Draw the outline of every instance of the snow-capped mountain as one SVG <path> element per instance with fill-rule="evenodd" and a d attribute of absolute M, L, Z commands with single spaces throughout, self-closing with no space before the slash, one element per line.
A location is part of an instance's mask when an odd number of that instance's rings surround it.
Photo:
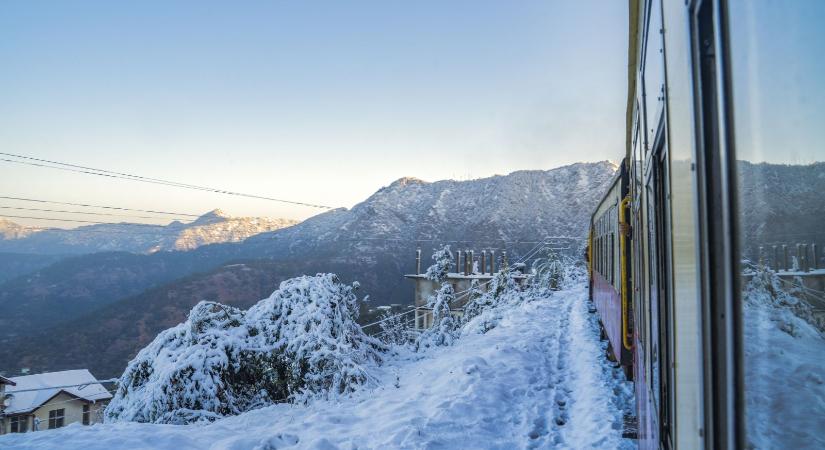
<path fill-rule="evenodd" d="M 125 251 L 135 253 L 150 253 L 167 250 L 192 250 L 203 245 L 228 242 L 237 242 L 260 233 L 273 231 L 294 225 L 297 221 L 286 219 L 259 217 L 232 217 L 217 209 L 205 214 L 190 223 L 175 221 L 166 226 L 129 223 L 89 225 L 70 230 L 50 229 L 37 231 L 8 221 L 0 221 L 0 252 L 9 252 L 39 254 L 83 254 L 107 251 Z"/>
<path fill-rule="evenodd" d="M 22 239 L 34 233 L 34 231 L 28 228 L 5 219 L 0 219 L 0 240 Z"/>
<path fill-rule="evenodd" d="M 497 176 L 475 180 L 427 182 L 413 178 L 402 178 L 381 189 L 351 210 L 339 209 L 310 218 L 295 227 L 250 238 L 245 245 L 266 247 L 266 254 L 277 255 L 331 251 L 338 258 L 363 258 L 370 254 L 420 247 L 426 252 L 443 243 L 453 243 L 453 248 L 462 249 L 466 247 L 479 251 L 486 248 L 523 252 L 534 246 L 518 242 L 536 242 L 548 236 L 570 236 L 582 238 L 586 235 L 589 217 L 618 167 L 609 161 L 595 163 L 579 163 L 550 170 L 517 171 L 505 176 Z"/>

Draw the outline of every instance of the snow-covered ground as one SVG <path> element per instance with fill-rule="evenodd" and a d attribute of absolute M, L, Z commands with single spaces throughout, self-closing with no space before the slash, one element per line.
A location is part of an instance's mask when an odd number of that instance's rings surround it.
<path fill-rule="evenodd" d="M 208 424 L 172 425 L 117 423 L 89 426 L 72 425 L 62 429 L 0 437 L 0 449 L 48 449 L 53 448 L 126 449 L 387 449 L 635 448 L 635 442 L 621 438 L 623 415 L 632 403 L 632 386 L 604 358 L 604 343 L 599 340 L 595 317 L 588 312 L 585 287 L 580 286 L 530 302 L 522 303 L 505 310 L 497 327 L 484 334 L 467 333 L 451 347 L 438 347 L 422 353 L 404 353 L 389 360 L 378 372 L 379 387 L 366 388 L 337 402 L 317 401 L 308 405 L 279 404 Z"/>

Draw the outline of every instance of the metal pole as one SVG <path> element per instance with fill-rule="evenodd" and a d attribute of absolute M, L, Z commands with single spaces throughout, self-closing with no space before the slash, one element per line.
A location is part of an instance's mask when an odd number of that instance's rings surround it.
<path fill-rule="evenodd" d="M 812 266 L 813 270 L 818 270 L 818 260 L 817 249 L 817 245 L 816 243 L 812 243 L 811 247 L 812 253 Z"/>
<path fill-rule="evenodd" d="M 761 246 L 759 246 L 758 249 L 758 264 L 760 267 L 764 267 L 764 257 L 763 259 L 764 248 Z"/>
<path fill-rule="evenodd" d="M 486 264 L 486 250 L 483 250 L 481 254 L 480 267 L 481 273 L 482 275 L 486 274 L 487 267 Z"/>
<path fill-rule="evenodd" d="M 421 250 L 417 248 L 416 255 L 416 275 L 419 275 L 421 272 Z"/>
<path fill-rule="evenodd" d="M 469 274 L 469 260 L 470 252 L 469 250 L 465 250 L 464 259 L 464 274 L 465 276 Z"/>
<path fill-rule="evenodd" d="M 491 250 L 490 253 L 490 273 L 491 275 L 495 273 L 495 255 L 494 250 Z"/>
<path fill-rule="evenodd" d="M 789 269 L 789 257 L 787 245 L 782 245 L 783 261 L 783 267 L 784 271 L 788 271 Z"/>
<path fill-rule="evenodd" d="M 474 265 L 475 261 L 474 256 L 474 251 L 471 250 L 469 254 L 469 272 L 470 274 L 474 274 Z"/>
<path fill-rule="evenodd" d="M 798 242 L 796 245 L 796 265 L 795 269 L 797 270 L 801 270 L 802 268 L 802 261 L 801 246 Z"/>
<path fill-rule="evenodd" d="M 456 256 L 455 271 L 457 274 L 461 272 L 461 251 L 457 249 Z"/>
<path fill-rule="evenodd" d="M 775 244 L 772 247 L 773 270 L 778 271 L 779 269 L 779 259 L 778 248 Z"/>
<path fill-rule="evenodd" d="M 808 251 L 808 244 L 802 244 L 802 258 L 800 264 L 801 264 L 801 268 L 803 272 L 807 272 L 809 270 Z"/>

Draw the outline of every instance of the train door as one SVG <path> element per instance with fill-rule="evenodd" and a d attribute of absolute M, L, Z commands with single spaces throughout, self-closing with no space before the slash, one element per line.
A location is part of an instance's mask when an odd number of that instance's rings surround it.
<path fill-rule="evenodd" d="M 648 280 L 650 292 L 649 305 L 649 371 L 650 389 L 659 425 L 659 439 L 663 448 L 672 448 L 673 384 L 672 298 L 670 284 L 669 262 L 671 253 L 670 242 L 670 182 L 668 153 L 664 131 L 663 120 L 661 120 L 656 135 L 656 140 L 647 163 L 646 184 L 648 219 Z"/>

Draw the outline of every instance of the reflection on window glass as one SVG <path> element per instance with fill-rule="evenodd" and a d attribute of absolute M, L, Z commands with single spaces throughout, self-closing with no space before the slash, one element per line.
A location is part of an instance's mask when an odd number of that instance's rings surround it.
<path fill-rule="evenodd" d="M 650 20 L 645 55 L 644 77 L 646 126 L 646 135 L 648 150 L 653 146 L 656 127 L 664 105 L 663 99 L 664 71 L 662 49 L 662 33 L 661 2 L 657 0 L 652 0 L 649 5 Z"/>
<path fill-rule="evenodd" d="M 825 448 L 825 274 L 822 248 L 825 244 L 825 76 L 825 2 L 817 0 L 785 2 L 762 0 L 732 0 L 730 4 L 730 38 L 739 201 L 739 232 L 743 277 L 742 283 L 747 441 L 752 448 Z"/>

